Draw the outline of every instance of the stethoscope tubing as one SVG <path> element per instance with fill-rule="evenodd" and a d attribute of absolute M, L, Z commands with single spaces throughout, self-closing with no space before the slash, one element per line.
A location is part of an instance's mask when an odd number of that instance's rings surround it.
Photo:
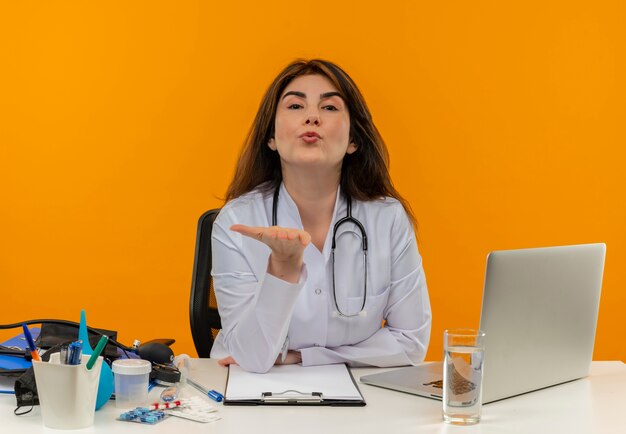
<path fill-rule="evenodd" d="M 351 197 L 346 195 L 347 208 L 346 215 L 334 224 L 331 245 L 332 290 L 333 294 L 333 299 L 337 313 L 343 317 L 352 317 L 359 316 L 364 310 L 367 298 L 367 252 L 368 248 L 367 235 L 366 231 L 362 223 L 357 219 L 352 216 L 352 202 Z M 362 304 L 359 312 L 352 314 L 344 313 L 340 308 L 337 300 L 335 284 L 335 261 L 336 235 L 339 228 L 343 223 L 353 223 L 358 227 L 361 234 L 364 269 L 364 287 Z M 277 217 L 278 203 L 280 188 L 280 183 L 274 191 L 272 207 L 272 226 L 277 226 Z"/>

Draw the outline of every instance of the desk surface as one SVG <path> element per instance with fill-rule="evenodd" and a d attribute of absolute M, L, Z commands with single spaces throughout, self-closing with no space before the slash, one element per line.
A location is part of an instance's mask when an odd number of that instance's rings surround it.
<path fill-rule="evenodd" d="M 624 414 L 626 399 L 626 365 L 621 362 L 593 362 L 590 375 L 586 378 L 486 405 L 483 409 L 483 419 L 479 425 L 464 427 L 451 426 L 442 423 L 441 402 L 358 383 L 368 405 L 364 407 L 271 407 L 267 406 L 247 407 L 217 405 L 222 420 L 206 424 L 175 418 L 170 418 L 154 426 L 149 426 L 114 420 L 120 413 L 112 400 L 96 413 L 94 426 L 73 432 L 88 433 L 169 433 L 173 432 L 226 434 L 233 433 L 275 434 L 293 431 L 299 434 L 314 433 L 349 433 L 357 431 L 361 434 L 400 433 L 535 433 L 561 432 L 574 433 L 624 433 Z M 3 433 L 57 433 L 62 431 L 43 428 L 39 406 L 30 413 L 19 417 L 14 415 L 15 399 L 14 395 L 0 395 L 0 425 Z M 216 361 L 208 359 L 195 359 L 192 366 L 191 376 L 210 388 L 224 391 L 227 369 L 217 365 Z M 354 369 L 352 374 L 357 378 L 383 369 Z M 194 388 L 186 387 L 184 393 L 188 396 L 199 394 Z M 151 394 L 158 398 L 159 389 L 155 388 Z"/>

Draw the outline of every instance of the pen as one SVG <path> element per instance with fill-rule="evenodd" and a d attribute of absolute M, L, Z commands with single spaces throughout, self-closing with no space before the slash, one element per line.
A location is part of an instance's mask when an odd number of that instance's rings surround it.
<path fill-rule="evenodd" d="M 81 364 L 82 346 L 82 341 L 78 340 L 69 344 L 67 358 L 67 365 L 77 365 Z"/>
<path fill-rule="evenodd" d="M 100 339 L 93 353 L 90 357 L 86 365 L 87 369 L 91 370 L 97 359 L 99 357 L 107 343 L 109 338 L 105 335 L 103 335 Z"/>
<path fill-rule="evenodd" d="M 32 359 L 36 361 L 41 361 L 41 359 L 38 353 L 31 334 L 26 324 L 23 324 L 23 329 L 24 335 L 27 341 L 28 347 L 31 353 Z"/>
<path fill-rule="evenodd" d="M 221 402 L 223 399 L 223 395 L 220 393 L 214 390 L 210 390 L 210 391 L 206 389 L 202 386 L 189 378 L 186 379 L 186 380 L 188 384 L 195 388 L 212 399 L 217 402 Z"/>
<path fill-rule="evenodd" d="M 212 399 L 217 402 L 221 402 L 223 399 L 223 395 L 220 393 L 214 390 L 210 390 L 208 393 L 208 396 Z"/>
<path fill-rule="evenodd" d="M 63 364 L 67 364 L 68 344 L 62 344 L 61 348 L 60 349 L 60 363 Z"/>
<path fill-rule="evenodd" d="M 208 390 L 203 387 L 189 378 L 187 378 L 186 381 L 189 384 L 193 387 L 200 391 L 202 393 L 206 395 L 208 395 Z"/>

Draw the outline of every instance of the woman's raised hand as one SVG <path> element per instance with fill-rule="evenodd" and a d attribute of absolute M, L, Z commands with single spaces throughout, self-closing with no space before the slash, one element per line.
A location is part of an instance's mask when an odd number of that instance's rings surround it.
<path fill-rule="evenodd" d="M 269 262 L 268 268 L 268 272 L 274 276 L 286 281 L 296 283 L 299 279 L 303 263 L 304 248 L 311 242 L 311 237 L 309 233 L 303 230 L 278 227 L 279 226 L 265 227 L 252 227 L 240 224 L 232 225 L 230 229 L 241 234 L 262 242 L 268 246 L 272 251 Z"/>
<path fill-rule="evenodd" d="M 294 364 L 301 363 L 302 361 L 301 353 L 298 351 L 289 350 L 284 361 L 282 355 L 283 354 L 279 354 L 275 362 L 275 365 L 288 364 Z M 232 356 L 228 356 L 217 361 L 220 366 L 228 366 L 232 364 L 237 365 L 236 360 Z"/>

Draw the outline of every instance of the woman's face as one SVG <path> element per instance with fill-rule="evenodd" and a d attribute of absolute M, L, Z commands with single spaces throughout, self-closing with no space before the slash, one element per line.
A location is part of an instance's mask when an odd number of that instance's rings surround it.
<path fill-rule="evenodd" d="M 339 173 L 344 155 L 353 153 L 357 148 L 350 140 L 350 117 L 348 108 L 331 81 L 322 75 L 304 75 L 296 78 L 290 82 L 280 97 L 277 108 L 275 122 L 275 134 L 268 146 L 279 153 L 283 169 L 300 168 L 334 169 Z"/>

